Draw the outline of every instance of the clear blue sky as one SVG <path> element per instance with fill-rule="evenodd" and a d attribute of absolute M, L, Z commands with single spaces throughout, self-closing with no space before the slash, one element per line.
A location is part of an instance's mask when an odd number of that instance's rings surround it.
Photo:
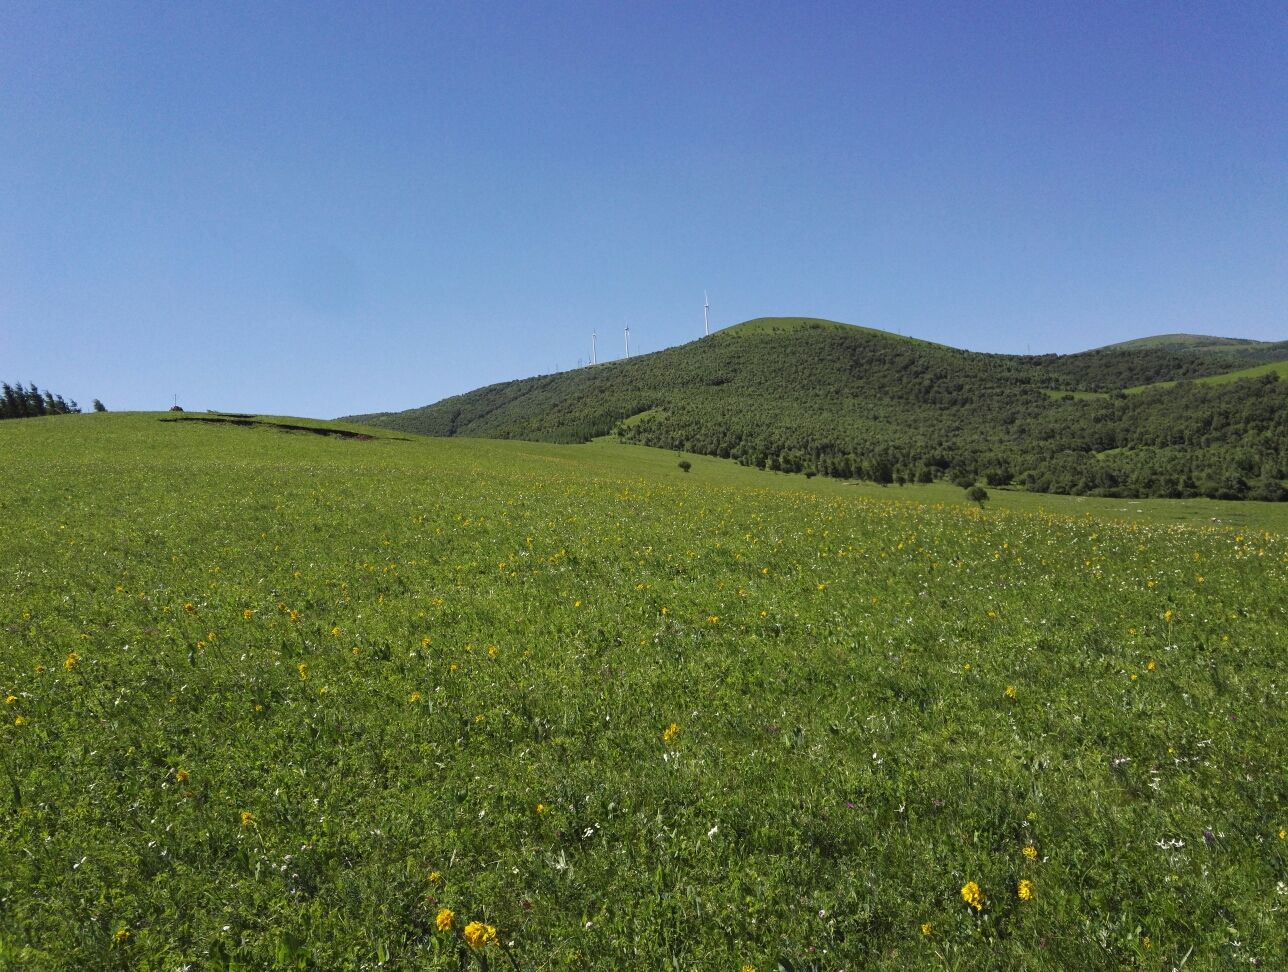
<path fill-rule="evenodd" d="M 601 361 L 621 354 L 623 324 L 646 353 L 702 336 L 702 290 L 710 291 L 714 327 L 764 315 L 820 315 L 983 351 L 1064 352 L 1174 330 L 1276 340 L 1288 338 L 1288 5 L 1273 3 L 528 3 L 96 3 L 6 0 L 0 7 L 0 375 L 115 409 L 210 408 L 321 416 L 411 407 L 499 380 L 569 368 L 589 358 L 591 330 L 599 330 Z"/>

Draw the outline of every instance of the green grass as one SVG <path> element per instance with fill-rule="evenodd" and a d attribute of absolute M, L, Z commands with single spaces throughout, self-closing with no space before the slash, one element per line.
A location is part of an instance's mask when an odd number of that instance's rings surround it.
<path fill-rule="evenodd" d="M 697 455 L 685 475 L 674 453 L 596 442 L 575 446 L 376 435 L 370 441 L 117 414 L 0 422 L 5 599 L 0 608 L 0 969 L 645 969 L 1168 968 L 1283 967 L 1288 949 L 1282 910 L 1288 879 L 1288 790 L 1282 658 L 1288 547 L 1278 509 L 1259 505 L 1077 500 L 999 491 L 984 511 L 944 487 L 872 487 L 764 473 Z M 499 943 L 472 953 L 459 932 L 472 919 L 495 926 Z M 983 891 L 980 912 L 961 898 L 968 881 Z M 455 929 L 437 929 L 441 908 L 453 910 Z"/>
<path fill-rule="evenodd" d="M 1102 350 L 1127 349 L 1131 350 L 1161 348 L 1202 349 L 1213 349 L 1235 347 L 1255 347 L 1269 342 L 1258 342 L 1253 340 L 1181 333 L 1173 333 L 1130 340 L 1110 345 Z"/>
<path fill-rule="evenodd" d="M 1288 379 L 1288 361 L 1278 361 L 1224 373 L 1192 379 L 1196 384 L 1217 385 L 1228 384 L 1239 380 L 1259 378 L 1268 374 L 1274 374 L 1283 379 Z M 1178 383 L 1174 382 L 1162 382 L 1125 389 L 1127 394 L 1138 394 L 1144 391 L 1172 387 Z"/>
<path fill-rule="evenodd" d="M 1281 379 L 1288 379 L 1288 361 L 1280 361 L 1245 368 L 1219 374 L 1199 377 L 1189 380 L 1196 384 L 1209 385 L 1222 385 L 1241 380 L 1247 380 L 1259 378 L 1269 374 L 1275 374 Z M 1060 399 L 1070 396 L 1080 400 L 1104 399 L 1110 397 L 1109 392 L 1066 391 L 1051 389 L 1042 389 L 1049 398 Z M 1166 381 L 1130 387 L 1122 390 L 1126 394 L 1139 394 L 1146 391 L 1170 388 L 1177 385 L 1178 381 Z"/>

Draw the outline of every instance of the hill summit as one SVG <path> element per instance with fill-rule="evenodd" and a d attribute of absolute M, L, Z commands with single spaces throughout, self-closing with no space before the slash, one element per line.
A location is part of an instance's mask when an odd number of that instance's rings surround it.
<path fill-rule="evenodd" d="M 354 421 L 416 433 L 578 442 L 611 433 L 625 441 L 724 457 L 768 469 L 890 482 L 947 478 L 963 483 L 1015 484 L 1043 492 L 1281 499 L 1288 470 L 1288 382 L 1278 381 L 1278 364 L 1288 362 L 1288 343 L 1148 340 L 1074 354 L 1029 356 L 982 354 L 854 325 L 813 318 L 761 318 L 738 324 L 683 346 L 576 370 L 496 384 L 410 411 L 349 417 Z M 1255 364 L 1271 371 L 1253 380 L 1206 383 Z"/>

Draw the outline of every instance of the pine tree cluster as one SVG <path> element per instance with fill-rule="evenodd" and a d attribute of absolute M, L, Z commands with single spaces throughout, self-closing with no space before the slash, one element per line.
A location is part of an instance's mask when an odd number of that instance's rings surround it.
<path fill-rule="evenodd" d="M 25 386 L 20 382 L 15 385 L 4 383 L 0 386 L 0 419 L 5 419 L 81 413 L 81 409 L 75 400 L 68 402 L 61 395 L 57 395 L 47 390 L 42 391 L 34 383 Z"/>

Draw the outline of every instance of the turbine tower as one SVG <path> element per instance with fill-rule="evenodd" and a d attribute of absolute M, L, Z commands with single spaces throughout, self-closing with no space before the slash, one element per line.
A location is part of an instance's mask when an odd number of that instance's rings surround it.
<path fill-rule="evenodd" d="M 597 333 L 592 330 L 592 353 L 591 364 L 597 364 Z"/>
<path fill-rule="evenodd" d="M 710 332 L 709 325 L 709 299 L 705 290 L 704 291 L 704 322 L 705 336 L 709 336 Z"/>
<path fill-rule="evenodd" d="M 628 359 L 630 356 L 629 331 L 630 332 L 629 324 L 627 324 L 624 329 L 625 343 L 625 355 Z"/>

